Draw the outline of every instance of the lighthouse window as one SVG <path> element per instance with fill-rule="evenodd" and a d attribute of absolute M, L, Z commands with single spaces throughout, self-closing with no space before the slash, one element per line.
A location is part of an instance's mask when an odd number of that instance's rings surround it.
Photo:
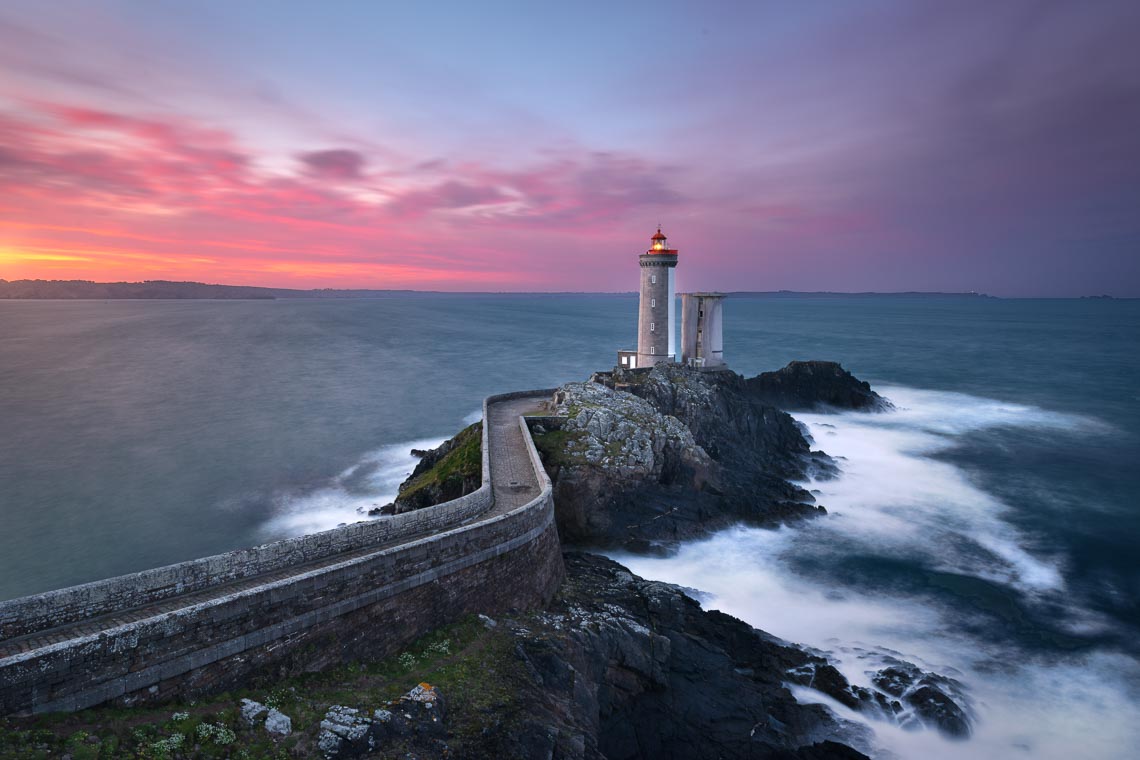
<path fill-rule="evenodd" d="M 655 308 L 656 304 L 656 300 L 655 298 L 651 298 L 651 308 Z"/>
<path fill-rule="evenodd" d="M 651 275 L 651 282 L 652 284 L 656 284 L 657 280 L 656 274 L 652 274 L 654 275 Z"/>
<path fill-rule="evenodd" d="M 650 323 L 650 328 L 651 332 L 655 331 L 655 323 L 653 322 Z"/>

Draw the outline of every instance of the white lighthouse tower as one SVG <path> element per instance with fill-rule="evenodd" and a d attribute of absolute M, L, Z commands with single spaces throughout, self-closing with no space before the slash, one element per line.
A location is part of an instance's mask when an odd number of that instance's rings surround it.
<path fill-rule="evenodd" d="M 678 262 L 678 250 L 669 248 L 666 237 L 659 227 L 651 239 L 651 248 L 639 256 L 640 272 L 640 295 L 637 351 L 619 351 L 618 367 L 625 369 L 648 368 L 663 362 L 675 362 L 677 357 L 675 312 L 676 308 L 675 269 Z"/>

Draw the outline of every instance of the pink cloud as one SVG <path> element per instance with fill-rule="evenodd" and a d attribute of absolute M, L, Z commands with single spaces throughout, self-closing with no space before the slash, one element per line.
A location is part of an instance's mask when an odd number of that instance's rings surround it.
<path fill-rule="evenodd" d="M 586 236 L 619 222 L 631 209 L 677 203 L 681 196 L 667 183 L 664 170 L 637 159 L 610 154 L 569 152 L 509 171 L 482 163 L 416 162 L 370 174 L 368 156 L 356 150 L 339 149 L 299 153 L 300 167 L 293 175 L 263 168 L 281 162 L 241 145 L 232 134 L 184 118 L 136 115 L 36 101 L 17 113 L 0 114 L 0 183 L 4 197 L 0 204 L 0 276 L 29 275 L 36 266 L 53 276 L 115 277 L 186 277 L 215 281 L 224 274 L 236 282 L 389 287 L 543 287 L 542 261 L 520 256 L 533 245 L 532 237 L 572 232 Z"/>

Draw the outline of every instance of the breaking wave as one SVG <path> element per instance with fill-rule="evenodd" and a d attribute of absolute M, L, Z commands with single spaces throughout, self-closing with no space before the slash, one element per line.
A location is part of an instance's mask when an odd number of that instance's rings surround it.
<path fill-rule="evenodd" d="M 273 498 L 273 517 L 267 521 L 262 530 L 266 540 L 309 534 L 333 528 L 343 524 L 368 519 L 367 510 L 389 503 L 395 498 L 399 486 L 415 467 L 418 460 L 411 454 L 411 449 L 429 449 L 439 446 L 445 439 L 421 439 L 382 447 L 365 455 L 322 487 L 301 492 L 281 492 Z"/>
<path fill-rule="evenodd" d="M 773 634 L 825 652 L 853 683 L 865 684 L 887 656 L 901 656 L 925 668 L 958 678 L 968 686 L 977 720 L 972 738 L 954 742 L 932 731 L 912 732 L 871 720 L 879 756 L 907 758 L 1120 758 L 1140 745 L 1140 664 L 1130 656 L 1093 644 L 1065 647 L 1030 646 L 1009 632 L 1033 628 L 1032 635 L 1077 637 L 1102 632 L 1117 624 L 1087 607 L 1066 583 L 1065 560 L 1005 519 L 1013 507 L 985 490 L 967 470 L 939 457 L 976 436 L 1003 427 L 1052 436 L 1103 436 L 1114 429 L 1095 419 L 967 395 L 899 387 L 879 389 L 897 407 L 889 413 L 796 414 L 819 448 L 838 459 L 842 473 L 839 478 L 804 483 L 831 514 L 798 526 L 771 530 L 737 527 L 684 546 L 672 557 L 614 556 L 638 575 L 701 589 L 703 606 L 723 610 Z M 865 718 L 811 690 L 795 689 L 799 700 L 828 703 L 841 716 L 866 723 Z"/>
<path fill-rule="evenodd" d="M 348 523 L 369 519 L 367 514 L 370 509 L 389 503 L 395 499 L 400 485 L 413 471 L 418 461 L 411 453 L 412 449 L 426 450 L 440 446 L 448 438 L 427 438 L 383 446 L 366 454 L 323 486 L 314 489 L 281 492 L 273 497 L 272 516 L 261 529 L 262 536 L 267 540 L 304 535 L 330 529 Z M 464 416 L 463 425 L 468 426 L 482 419 L 481 409 Z"/>

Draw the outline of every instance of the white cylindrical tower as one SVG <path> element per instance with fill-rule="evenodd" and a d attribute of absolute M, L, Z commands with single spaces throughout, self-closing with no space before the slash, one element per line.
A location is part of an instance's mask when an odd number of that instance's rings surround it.
<path fill-rule="evenodd" d="M 636 367 L 651 367 L 658 363 L 676 361 L 675 278 L 674 272 L 678 261 L 678 251 L 668 247 L 666 237 L 659 227 L 651 239 L 651 248 L 639 256 L 641 276 L 637 354 Z"/>

